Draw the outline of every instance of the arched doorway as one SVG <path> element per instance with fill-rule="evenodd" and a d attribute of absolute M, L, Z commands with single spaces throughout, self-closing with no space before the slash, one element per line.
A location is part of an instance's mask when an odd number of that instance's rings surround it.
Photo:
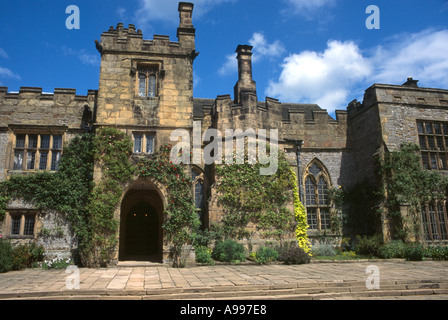
<path fill-rule="evenodd" d="M 127 257 L 133 260 L 138 260 L 147 256 L 147 258 L 157 256 L 158 248 L 159 229 L 158 226 L 158 218 L 156 210 L 148 203 L 143 200 L 132 207 L 127 214 L 126 225 L 126 245 L 125 243 Z"/>
<path fill-rule="evenodd" d="M 119 253 L 119 261 L 141 261 L 162 262 L 163 235 L 162 232 L 163 203 L 159 194 L 155 188 L 149 181 L 142 180 L 135 183 L 129 188 L 124 197 L 121 205 L 120 226 Z"/>

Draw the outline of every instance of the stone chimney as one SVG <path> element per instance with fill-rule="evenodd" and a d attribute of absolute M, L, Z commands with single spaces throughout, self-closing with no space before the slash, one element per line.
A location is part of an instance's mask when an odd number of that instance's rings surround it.
<path fill-rule="evenodd" d="M 195 30 L 192 23 L 192 15 L 194 4 L 186 2 L 180 2 L 178 6 L 179 15 L 180 21 L 179 27 L 177 31 L 177 35 L 179 42 L 180 46 L 184 48 L 194 50 L 195 48 Z"/>
<path fill-rule="evenodd" d="M 236 50 L 238 63 L 238 80 L 234 88 L 235 99 L 235 103 L 240 103 L 242 99 L 241 95 L 245 93 L 251 93 L 256 95 L 256 84 L 252 77 L 252 60 L 252 46 L 244 45 L 239 45 Z"/>
<path fill-rule="evenodd" d="M 418 84 L 417 84 L 419 80 L 415 80 L 411 77 L 408 77 L 406 82 L 401 85 L 404 86 L 413 87 L 417 88 L 418 86 Z"/>

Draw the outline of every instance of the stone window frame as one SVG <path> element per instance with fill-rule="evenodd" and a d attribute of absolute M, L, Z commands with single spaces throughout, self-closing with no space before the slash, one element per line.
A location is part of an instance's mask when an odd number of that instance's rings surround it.
<path fill-rule="evenodd" d="M 192 180 L 191 188 L 193 199 L 194 199 L 194 203 L 196 210 L 201 222 L 204 223 L 204 222 L 205 216 L 204 218 L 206 203 L 205 199 L 206 195 L 205 193 L 206 187 L 206 181 L 204 173 L 202 169 L 196 166 L 192 166 L 191 169 L 191 182 Z M 197 203 L 198 197 L 196 193 L 198 189 L 196 189 L 198 185 L 202 185 L 201 206 L 197 206 Z"/>
<path fill-rule="evenodd" d="M 448 206 L 447 199 L 443 200 L 437 200 L 433 202 L 426 204 L 422 206 L 421 215 L 422 227 L 423 231 L 423 235 L 426 241 L 435 241 L 448 240 Z"/>
<path fill-rule="evenodd" d="M 38 213 L 36 210 L 28 209 L 15 209 L 7 212 L 4 221 L 5 231 L 6 238 L 13 239 L 33 239 L 37 236 L 38 220 Z M 18 221 L 18 232 L 13 233 L 13 225 L 14 221 Z M 32 226 L 31 231 L 26 229 L 30 228 L 27 222 L 32 221 Z"/>
<path fill-rule="evenodd" d="M 331 230 L 331 204 L 329 198 L 328 192 L 331 187 L 331 180 L 328 171 L 322 162 L 318 159 L 314 158 L 307 165 L 303 175 L 303 185 L 305 189 L 304 202 L 307 214 L 307 222 L 309 226 L 309 230 L 316 231 Z M 319 188 L 319 185 L 322 186 L 321 181 L 325 183 L 326 189 Z M 319 170 L 319 172 L 314 172 L 316 166 Z M 309 186 L 313 188 L 308 188 Z"/>
<path fill-rule="evenodd" d="M 132 65 L 131 70 L 131 74 L 135 76 L 135 83 L 134 81 L 135 90 L 134 94 L 136 98 L 140 99 L 155 100 L 159 99 L 160 94 L 161 80 L 164 75 L 164 71 L 162 68 L 162 61 L 151 61 L 136 59 L 131 62 Z M 141 96 L 140 89 L 140 78 L 142 70 L 146 70 L 145 79 L 145 94 Z M 152 96 L 149 95 L 149 80 L 151 75 L 155 76 L 155 82 L 154 95 Z"/>
<path fill-rule="evenodd" d="M 138 155 L 150 155 L 155 154 L 156 146 L 156 135 L 154 132 L 150 132 L 134 131 L 133 133 L 132 131 L 133 150 L 133 154 Z M 141 143 L 141 150 L 140 152 L 136 152 L 136 136 L 138 136 L 139 134 L 142 138 Z M 152 137 L 153 142 L 152 145 L 153 148 L 151 152 L 148 152 L 147 148 L 148 146 L 148 137 Z"/>
<path fill-rule="evenodd" d="M 54 171 L 58 171 L 66 139 L 66 134 L 65 130 L 46 129 L 38 128 L 25 128 L 11 129 L 10 141 L 12 146 L 9 157 L 9 164 L 7 164 L 8 171 L 19 172 Z M 17 168 L 16 155 L 22 152 L 21 166 Z M 48 147 L 42 147 L 43 136 L 49 136 Z M 23 145 L 17 146 L 18 136 L 24 136 Z M 54 146 L 55 138 L 56 136 L 60 136 L 60 145 L 57 147 Z M 41 165 L 41 155 L 45 152 L 46 154 L 46 159 L 44 165 Z M 32 136 L 36 136 L 36 144 L 31 146 L 30 144 Z M 34 153 L 32 162 L 28 161 L 32 153 Z M 58 155 L 56 160 L 54 155 Z"/>
<path fill-rule="evenodd" d="M 417 120 L 416 124 L 418 140 L 418 144 L 421 150 L 422 164 L 424 168 L 431 170 L 448 171 L 448 122 L 428 120 Z"/>

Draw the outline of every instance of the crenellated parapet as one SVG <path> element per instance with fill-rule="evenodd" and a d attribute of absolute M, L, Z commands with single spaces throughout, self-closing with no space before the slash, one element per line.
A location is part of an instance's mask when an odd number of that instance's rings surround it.
<path fill-rule="evenodd" d="M 8 87 L 0 87 L 0 126 L 5 128 L 9 125 L 25 125 L 66 126 L 69 128 L 81 128 L 84 111 L 87 107 L 92 112 L 94 112 L 97 95 L 97 90 L 88 90 L 87 95 L 77 95 L 75 89 L 56 88 L 52 93 L 45 92 L 39 87 L 21 87 L 18 92 L 8 92 Z"/>

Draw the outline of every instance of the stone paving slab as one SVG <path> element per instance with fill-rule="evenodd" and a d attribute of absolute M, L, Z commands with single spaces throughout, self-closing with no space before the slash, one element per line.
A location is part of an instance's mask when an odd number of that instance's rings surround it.
<path fill-rule="evenodd" d="M 314 263 L 303 265 L 226 265 L 206 266 L 177 269 L 162 266 L 140 267 L 119 267 L 92 269 L 79 267 L 80 290 L 66 288 L 66 282 L 70 274 L 63 270 L 28 269 L 0 274 L 0 298 L 8 298 L 20 296 L 24 298 L 38 295 L 50 298 L 57 295 L 88 296 L 123 296 L 144 295 L 153 296 L 159 293 L 166 295 L 196 293 L 204 293 L 203 299 L 207 299 L 207 293 L 218 293 L 216 297 L 226 292 L 240 291 L 237 297 L 251 299 L 257 296 L 262 296 L 268 290 L 280 290 L 276 293 L 285 297 L 301 294 L 316 285 L 327 287 L 328 298 L 342 297 L 344 293 L 354 290 L 361 292 L 370 273 L 366 273 L 367 267 L 371 265 L 378 267 L 379 273 L 380 287 L 387 288 L 394 285 L 396 290 L 412 289 L 421 291 L 422 296 L 432 290 L 446 290 L 448 285 L 448 261 L 430 261 L 414 262 L 385 260 L 347 263 Z M 442 286 L 431 285 L 442 281 Z M 447 291 L 440 291 L 441 295 Z M 367 298 L 370 294 L 364 294 Z"/>

